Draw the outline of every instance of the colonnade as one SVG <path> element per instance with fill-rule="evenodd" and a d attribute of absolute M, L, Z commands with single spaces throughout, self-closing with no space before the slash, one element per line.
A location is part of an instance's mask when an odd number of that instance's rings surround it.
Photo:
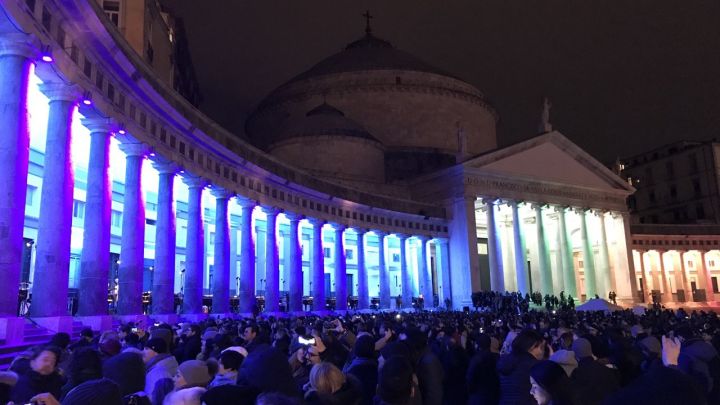
<path fill-rule="evenodd" d="M 240 312 L 251 312 L 256 302 L 255 272 L 263 271 L 265 275 L 264 291 L 267 311 L 278 311 L 281 291 L 277 231 L 277 215 L 283 214 L 290 224 L 290 232 L 285 236 L 289 245 L 289 310 L 302 310 L 303 288 L 302 250 L 299 236 L 301 219 L 306 219 L 312 228 L 312 249 L 309 269 L 315 310 L 325 310 L 326 296 L 334 292 L 338 310 L 346 309 L 349 292 L 346 282 L 347 271 L 344 242 L 347 232 L 355 232 L 357 241 L 358 307 L 362 309 L 370 307 L 365 247 L 368 231 L 378 238 L 379 308 L 391 308 L 390 284 L 387 248 L 388 237 L 398 238 L 400 245 L 400 266 L 404 306 L 411 306 L 410 297 L 421 294 L 431 301 L 434 294 L 432 270 L 428 263 L 430 237 L 422 235 L 391 235 L 380 230 L 351 228 L 339 223 L 328 224 L 334 231 L 334 288 L 326 292 L 322 231 L 326 221 L 261 203 L 212 184 L 212 180 L 194 175 L 169 159 L 152 153 L 148 145 L 119 130 L 120 126 L 109 118 L 87 118 L 81 123 L 89 129 L 91 136 L 79 285 L 78 316 L 100 316 L 108 314 L 107 296 L 110 261 L 112 184 L 110 175 L 109 152 L 111 137 L 116 136 L 126 160 L 121 231 L 117 312 L 120 316 L 142 314 L 143 277 L 145 254 L 145 204 L 143 200 L 143 159 L 151 158 L 159 176 L 151 313 L 170 314 L 174 311 L 176 256 L 176 222 L 174 180 L 179 174 L 188 187 L 187 228 L 182 313 L 199 314 L 202 310 L 205 250 L 202 193 L 207 186 L 215 200 L 214 268 L 212 283 L 212 313 L 230 312 L 230 285 L 236 264 L 231 255 L 231 231 L 239 231 L 239 290 Z M 52 317 L 68 315 L 67 303 L 74 182 L 70 149 L 73 112 L 83 96 L 81 87 L 58 80 L 54 82 L 47 81 L 41 88 L 50 101 L 37 246 L 31 317 Z M 17 309 L 17 293 L 22 265 L 24 207 L 28 175 L 29 139 L 27 116 L 28 77 L 39 54 L 26 35 L 0 38 L 0 127 L 4 133 L 0 141 L 0 229 L 0 316 L 14 316 Z M 437 285 L 445 286 L 440 298 L 450 297 L 449 266 L 446 240 L 435 238 Z M 257 269 L 252 213 L 258 208 L 266 215 L 266 227 L 264 269 Z M 410 272 L 407 263 L 406 247 L 409 238 L 418 243 L 417 278 Z M 241 210 L 239 229 L 231 229 L 229 222 L 229 202 L 234 199 Z"/>
<path fill-rule="evenodd" d="M 717 290 L 720 266 L 720 251 L 716 250 L 694 249 L 689 250 L 673 249 L 651 249 L 647 250 L 639 249 L 633 249 L 633 256 L 638 284 L 642 298 L 646 302 L 651 302 L 653 292 L 659 292 L 659 298 L 661 303 L 694 301 L 705 302 L 714 302 Z M 716 274 L 714 276 L 712 270 L 716 270 Z"/>

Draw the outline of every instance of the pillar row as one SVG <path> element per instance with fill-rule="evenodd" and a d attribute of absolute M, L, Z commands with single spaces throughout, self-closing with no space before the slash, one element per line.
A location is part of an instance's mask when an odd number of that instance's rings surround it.
<path fill-rule="evenodd" d="M 335 293 L 336 302 L 335 305 L 335 309 L 342 311 L 347 310 L 347 289 L 346 276 L 347 272 L 346 263 L 346 257 L 343 238 L 345 227 L 344 225 L 334 223 L 332 226 L 334 230 L 334 260 L 333 267 L 334 271 Z"/>
<path fill-rule="evenodd" d="M 307 220 L 312 226 L 312 247 L 311 262 L 312 286 L 311 290 L 313 298 L 313 309 L 316 311 L 321 311 L 326 309 L 324 263 L 324 255 L 322 241 L 322 229 L 324 221 L 314 218 Z"/>
<path fill-rule="evenodd" d="M 539 269 L 541 288 L 542 294 L 552 294 L 553 292 L 552 272 L 548 247 L 544 223 L 543 209 L 544 205 L 536 204 L 533 206 L 536 216 L 537 239 L 538 249 Z"/>
<path fill-rule="evenodd" d="M 276 234 L 277 215 L 281 212 L 278 208 L 267 206 L 262 206 L 262 210 L 266 215 L 266 230 L 265 249 L 266 255 L 265 266 L 265 310 L 269 312 L 275 312 L 279 311 L 279 255 Z"/>
<path fill-rule="evenodd" d="M 401 283 L 402 299 L 402 306 L 406 308 L 412 308 L 412 299 L 414 295 L 412 275 L 411 275 L 407 265 L 406 244 L 408 236 L 404 234 L 397 234 L 395 235 L 399 242 Z M 385 275 L 384 278 L 386 280 L 388 300 L 387 307 L 382 308 L 389 308 L 389 291 L 388 268 L 382 269 Z M 383 275 L 381 274 L 380 280 L 383 280 Z M 382 281 L 381 283 L 381 293 L 382 291 Z M 381 296 L 381 305 L 382 303 L 382 294 Z"/>
<path fill-rule="evenodd" d="M 513 226 L 514 258 L 516 276 L 518 291 L 523 294 L 528 294 L 530 291 L 530 278 L 527 267 L 526 248 L 524 235 L 522 227 L 521 219 L 519 215 L 519 210 L 518 203 L 514 201 L 511 203 Z"/>
<path fill-rule="evenodd" d="M 433 307 L 433 302 L 434 294 L 433 292 L 432 277 L 430 273 L 430 267 L 428 264 L 428 254 L 427 243 L 430 239 L 426 236 L 417 236 L 416 238 L 419 244 L 418 255 L 418 280 L 420 284 L 419 292 L 423 295 L 425 307 Z"/>
<path fill-rule="evenodd" d="M 216 205 L 215 212 L 215 220 L 213 280 L 212 290 L 213 294 L 212 301 L 212 312 L 218 314 L 226 314 L 230 312 L 230 237 L 228 205 L 229 200 L 234 195 L 231 191 L 218 187 L 213 187 L 210 192 L 215 198 Z"/>
<path fill-rule="evenodd" d="M 446 299 L 449 298 L 452 300 L 452 292 L 450 276 L 450 266 L 449 259 L 448 240 L 445 238 L 435 238 L 436 266 L 439 280 L 441 280 L 441 286 L 438 290 L 440 305 L 444 305 Z"/>
<path fill-rule="evenodd" d="M 358 309 L 368 309 L 370 305 L 368 283 L 368 276 L 365 261 L 365 239 L 366 229 L 355 228 L 357 249 L 357 255 L 358 299 Z"/>
<path fill-rule="evenodd" d="M 240 231 L 240 276 L 239 307 L 239 311 L 245 314 L 254 312 L 256 304 L 255 273 L 255 246 L 252 233 L 252 214 L 257 202 L 246 198 L 240 197 L 236 201 L 241 208 Z"/>
<path fill-rule="evenodd" d="M 583 252 L 584 273 L 585 285 L 586 300 L 593 298 L 597 293 L 594 256 L 588 230 L 587 221 L 587 211 L 581 210 L 577 212 L 579 213 L 581 221 L 581 232 Z"/>
<path fill-rule="evenodd" d="M 289 212 L 285 212 L 285 217 L 290 221 L 290 229 L 288 241 L 289 245 L 289 282 L 288 286 L 289 294 L 289 311 L 302 311 L 303 285 L 302 256 L 302 248 L 299 236 L 299 223 L 302 217 L 301 215 Z"/>
<path fill-rule="evenodd" d="M 495 201 L 492 199 L 485 199 L 487 219 L 487 232 L 488 254 L 490 273 L 490 287 L 492 291 L 502 292 L 505 290 L 504 281 L 503 260 L 502 251 L 497 222 L 495 218 Z"/>
<path fill-rule="evenodd" d="M 152 292 L 152 314 L 174 314 L 174 289 L 176 245 L 176 219 L 174 199 L 174 180 L 179 168 L 175 163 L 164 159 L 158 159 L 152 164 L 159 174 L 159 178 L 156 228 L 155 243 L 155 256 Z"/>
<path fill-rule="evenodd" d="M 206 180 L 200 177 L 191 175 L 186 175 L 183 180 L 188 185 L 188 211 L 186 245 L 186 262 L 184 286 L 183 313 L 188 314 L 202 314 L 203 279 L 205 250 L 205 241 L 203 215 L 202 200 L 202 193 L 204 189 L 208 184 Z"/>

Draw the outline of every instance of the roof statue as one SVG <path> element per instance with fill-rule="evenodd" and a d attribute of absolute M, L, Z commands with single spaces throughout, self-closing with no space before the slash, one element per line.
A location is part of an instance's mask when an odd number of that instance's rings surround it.
<path fill-rule="evenodd" d="M 543 104 L 543 110 L 542 110 L 540 122 L 538 126 L 538 130 L 539 134 L 547 133 L 552 131 L 552 125 L 550 122 L 550 111 L 552 104 L 548 97 L 544 97 Z"/>
<path fill-rule="evenodd" d="M 372 30 L 371 31 L 370 21 L 373 17 L 374 18 L 369 12 L 369 10 L 365 10 L 367 11 L 361 16 L 365 17 L 366 21 L 366 27 L 365 31 L 367 35 L 371 34 Z"/>

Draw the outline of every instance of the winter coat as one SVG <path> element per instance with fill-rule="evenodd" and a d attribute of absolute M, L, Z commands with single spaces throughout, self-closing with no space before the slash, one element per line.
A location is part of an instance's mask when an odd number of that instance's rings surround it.
<path fill-rule="evenodd" d="M 521 352 L 507 354 L 500 356 L 497 364 L 497 368 L 500 386 L 500 399 L 498 403 L 502 405 L 532 405 L 536 404 L 535 400 L 530 394 L 531 385 L 530 382 L 530 370 L 533 365 L 537 363 L 537 359 L 528 352 Z"/>
<path fill-rule="evenodd" d="M 145 388 L 144 392 L 150 397 L 152 398 L 155 387 L 157 381 L 164 378 L 172 378 L 176 375 L 178 367 L 177 359 L 169 354 L 159 354 L 148 362 L 146 365 Z"/>
<path fill-rule="evenodd" d="M 365 358 L 354 358 L 344 371 L 346 374 L 354 376 L 361 382 L 362 396 L 361 404 L 366 405 L 371 405 L 375 394 L 378 380 L 378 363 L 375 359 Z"/>
<path fill-rule="evenodd" d="M 689 340 L 684 343 L 681 349 L 678 364 L 679 369 L 696 380 L 706 394 L 709 403 L 720 403 L 720 358 L 715 348 L 709 343 L 703 340 Z"/>
<path fill-rule="evenodd" d="M 571 378 L 577 393 L 577 398 L 581 403 L 590 405 L 601 404 L 603 400 L 620 388 L 619 381 L 619 376 L 616 371 L 602 364 L 590 357 L 581 359 L 578 363 L 578 367 L 574 371 Z"/>
<path fill-rule="evenodd" d="M 469 396 L 468 401 L 468 405 L 482 405 L 497 404 L 499 400 L 500 391 L 498 374 L 496 370 L 499 354 L 488 351 L 482 350 L 476 353 L 471 360 L 466 375 L 466 384 Z"/>
<path fill-rule="evenodd" d="M 433 352 L 427 347 L 421 354 L 416 367 L 416 374 L 418 378 L 420 390 L 424 405 L 441 405 L 443 400 L 443 370 L 441 362 Z"/>
<path fill-rule="evenodd" d="M 314 390 L 308 391 L 305 396 L 306 405 L 360 405 L 363 397 L 362 384 L 353 376 L 351 375 L 347 377 L 345 384 L 337 391 L 329 395 L 325 394 L 321 394 Z"/>
<path fill-rule="evenodd" d="M 181 342 L 177 349 L 174 353 L 178 364 L 188 360 L 194 360 L 200 354 L 202 347 L 202 341 L 200 335 L 192 335 L 194 336 L 187 337 L 181 340 Z"/>
<path fill-rule="evenodd" d="M 64 382 L 63 377 L 56 372 L 48 375 L 42 375 L 29 368 L 25 373 L 20 374 L 17 382 L 11 394 L 11 399 L 17 404 L 26 404 L 34 396 L 41 393 L 51 393 L 55 398 L 59 398 L 61 394 L 61 390 Z"/>
<path fill-rule="evenodd" d="M 692 378 L 675 367 L 653 367 L 645 374 L 626 387 L 609 396 L 602 404 L 607 405 L 655 405 L 659 404 L 666 405 L 703 405 L 708 403 L 703 395 L 701 388 Z"/>
<path fill-rule="evenodd" d="M 211 382 L 208 387 L 208 389 L 219 386 L 229 384 L 236 384 L 237 380 L 237 371 L 230 371 L 223 374 L 217 374 Z"/>

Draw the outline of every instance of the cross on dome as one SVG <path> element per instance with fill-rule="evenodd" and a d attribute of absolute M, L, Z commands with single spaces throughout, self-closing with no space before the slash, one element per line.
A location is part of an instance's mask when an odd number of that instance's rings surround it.
<path fill-rule="evenodd" d="M 365 10 L 367 11 L 361 16 L 365 17 L 366 21 L 366 28 L 365 30 L 366 34 L 371 34 L 372 30 L 371 31 L 370 20 L 375 17 L 373 16 L 369 13 L 369 10 Z"/>

